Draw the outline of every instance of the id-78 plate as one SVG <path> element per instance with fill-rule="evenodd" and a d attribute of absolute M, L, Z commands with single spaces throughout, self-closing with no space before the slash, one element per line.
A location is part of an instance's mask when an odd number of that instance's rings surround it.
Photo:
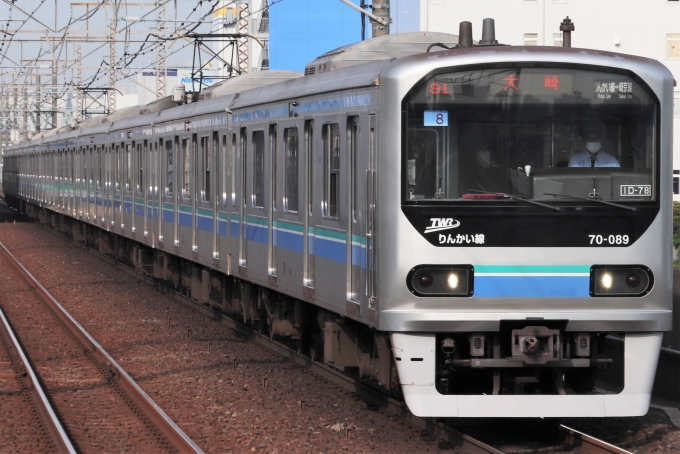
<path fill-rule="evenodd" d="M 651 185 L 620 185 L 620 196 L 624 196 L 651 197 L 652 194 Z"/>

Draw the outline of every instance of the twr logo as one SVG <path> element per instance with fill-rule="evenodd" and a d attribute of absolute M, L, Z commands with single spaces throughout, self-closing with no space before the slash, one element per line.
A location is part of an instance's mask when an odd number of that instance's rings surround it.
<path fill-rule="evenodd" d="M 428 233 L 438 231 L 446 230 L 456 228 L 460 225 L 460 222 L 451 218 L 430 218 L 431 224 L 430 226 L 426 227 L 424 233 Z"/>

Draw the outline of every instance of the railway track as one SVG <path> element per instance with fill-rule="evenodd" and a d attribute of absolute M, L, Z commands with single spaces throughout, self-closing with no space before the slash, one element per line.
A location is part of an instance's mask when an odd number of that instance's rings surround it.
<path fill-rule="evenodd" d="M 7 313 L 18 335 L 14 335 L 3 313 L 3 338 L 14 373 L 22 382 L 22 389 L 32 393 L 31 399 L 41 417 L 42 434 L 50 436 L 50 443 L 56 452 L 93 452 L 118 448 L 141 452 L 202 452 L 200 448 L 164 413 L 117 363 L 52 296 L 12 254 L 1 242 L 0 257 L 18 273 L 23 283 L 13 282 L 4 286 L 21 286 L 13 295 L 12 304 L 5 304 Z M 53 353 L 55 345 L 62 355 L 57 358 L 44 356 Z M 31 356 L 22 352 L 17 336 L 26 351 L 36 353 Z M 5 267 L 4 277 L 11 281 L 9 268 Z M 34 303 L 35 297 L 40 301 L 39 305 Z"/>
<path fill-rule="evenodd" d="M 35 425 L 34 429 L 37 433 L 37 440 L 33 440 L 41 450 L 54 450 L 60 452 L 76 453 L 76 452 L 47 398 L 38 379 L 2 310 L 0 308 L 0 338 L 8 361 L 0 361 L 0 366 L 11 369 L 11 372 L 4 372 L 0 374 L 0 378 L 16 380 L 19 387 L 21 400 L 30 406 L 31 423 Z M 15 405 L 21 403 L 15 401 Z"/>
<path fill-rule="evenodd" d="M 564 425 L 559 425 L 560 437 L 564 447 L 571 447 L 573 450 L 578 449 L 580 453 L 587 454 L 631 454 L 630 452 L 571 428 Z"/>
<path fill-rule="evenodd" d="M 224 315 L 219 308 L 208 304 L 203 304 L 190 299 L 173 289 L 117 261 L 79 243 L 72 242 L 97 257 L 173 297 L 192 309 L 209 317 L 262 346 L 279 354 L 300 365 L 330 383 L 350 392 L 354 398 L 363 399 L 379 409 L 399 419 L 401 423 L 420 429 L 422 436 L 442 440 L 445 446 L 458 452 L 504 454 L 503 448 L 499 449 L 479 439 L 466 434 L 432 418 L 422 418 L 414 416 L 408 409 L 404 403 L 389 396 L 380 390 L 360 380 L 355 379 L 299 353 L 296 349 L 272 339 L 265 333 L 258 332 L 256 328 L 245 325 Z M 563 452 L 575 451 L 583 454 L 631 454 L 625 450 L 561 424 L 559 430 L 559 438 L 554 447 Z M 347 438 L 351 437 L 351 428 L 347 428 L 344 433 Z M 303 400 L 297 403 L 302 410 L 305 404 Z"/>
<path fill-rule="evenodd" d="M 300 365 L 317 377 L 329 383 L 348 392 L 351 397 L 365 402 L 372 410 L 386 414 L 409 430 L 420 429 L 422 438 L 435 440 L 439 439 L 440 449 L 474 453 L 479 452 L 534 452 L 521 442 L 499 443 L 486 433 L 477 431 L 477 435 L 468 435 L 467 429 L 457 430 L 449 426 L 447 421 L 438 421 L 426 418 L 418 418 L 412 415 L 403 403 L 390 397 L 371 385 L 344 375 L 338 371 L 297 353 L 296 349 L 272 340 L 266 335 L 258 333 L 255 329 L 228 318 L 215 307 L 199 303 L 190 299 L 133 269 L 77 242 L 68 240 L 102 260 L 170 295 L 186 306 L 215 320 L 253 342 L 279 354 Z M 550 446 L 544 445 L 538 452 L 622 453 L 626 451 L 569 428 L 561 426 L 559 437 L 555 437 Z M 354 439 L 353 427 L 344 428 L 343 438 Z M 303 400 L 297 403 L 302 411 L 308 404 Z M 65 238 L 56 232 L 52 232 L 61 239 Z"/>

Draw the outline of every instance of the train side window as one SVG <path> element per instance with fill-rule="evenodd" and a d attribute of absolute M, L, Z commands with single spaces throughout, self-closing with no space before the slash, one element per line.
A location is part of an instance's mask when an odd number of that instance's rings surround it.
<path fill-rule="evenodd" d="M 102 185 L 102 147 L 97 147 L 97 167 L 98 171 L 97 182 L 97 188 L 101 189 Z"/>
<path fill-rule="evenodd" d="M 291 212 L 298 212 L 298 128 L 289 128 L 284 130 L 285 156 L 284 191 L 284 210 Z"/>
<path fill-rule="evenodd" d="M 212 167 L 210 155 L 210 142 L 208 136 L 203 136 L 200 141 L 201 159 L 202 174 L 201 201 L 210 201 L 210 168 Z"/>
<path fill-rule="evenodd" d="M 247 161 L 248 157 L 247 148 L 247 128 L 241 128 L 240 132 L 241 170 L 241 183 L 242 205 L 245 207 L 247 204 Z"/>
<path fill-rule="evenodd" d="M 138 168 L 136 183 L 135 181 L 136 193 L 142 193 L 143 179 L 143 169 L 144 171 L 143 158 L 144 154 L 143 152 L 142 143 L 138 143 L 136 148 L 137 150 L 137 170 Z"/>
<path fill-rule="evenodd" d="M 227 205 L 227 187 L 229 162 L 228 159 L 227 146 L 228 142 L 227 135 L 223 135 L 222 139 L 221 160 L 220 160 L 222 168 L 222 182 L 221 180 L 222 205 L 225 206 Z"/>
<path fill-rule="evenodd" d="M 219 197 L 221 186 L 221 175 L 222 177 L 221 169 L 223 165 L 223 159 L 219 153 L 219 133 L 214 131 L 212 136 L 211 155 L 211 160 L 214 160 L 215 166 L 213 167 L 217 170 L 214 174 L 215 186 L 214 185 L 215 193 L 215 205 L 219 205 Z"/>
<path fill-rule="evenodd" d="M 271 202 L 273 210 L 276 210 L 277 194 L 277 152 L 276 154 L 277 146 L 277 129 L 276 125 L 270 125 L 269 134 L 270 143 L 270 147 L 271 185 L 271 192 L 272 198 Z"/>
<path fill-rule="evenodd" d="M 166 155 L 166 165 L 167 185 L 165 190 L 165 194 L 167 197 L 171 197 L 173 193 L 174 174 L 173 159 L 173 145 L 171 140 L 167 140 L 165 143 Z"/>
<path fill-rule="evenodd" d="M 85 151 L 85 170 L 86 186 L 87 190 L 93 186 L 92 182 L 93 178 L 93 167 L 94 163 L 93 158 L 93 148 L 87 147 Z"/>
<path fill-rule="evenodd" d="M 231 194 L 232 206 L 236 206 L 236 186 L 235 175 L 236 145 L 236 134 L 232 134 L 231 146 L 228 173 L 229 178 L 231 182 Z"/>
<path fill-rule="evenodd" d="M 309 216 L 313 215 L 314 193 L 314 124 L 313 120 L 308 120 L 305 125 L 305 144 L 307 159 L 306 157 L 307 167 L 306 173 L 307 189 L 307 207 Z"/>
<path fill-rule="evenodd" d="M 120 161 L 121 157 L 120 152 L 122 146 L 116 145 L 115 151 L 114 164 L 113 177 L 115 181 L 115 190 L 118 191 L 120 190 Z"/>
<path fill-rule="evenodd" d="M 89 175 L 88 170 L 88 152 L 87 147 L 80 149 L 82 150 L 81 155 L 82 163 L 81 161 L 82 169 L 81 189 L 87 189 L 87 180 Z"/>
<path fill-rule="evenodd" d="M 148 194 L 153 195 L 157 194 L 158 181 L 157 180 L 158 161 L 159 149 L 162 149 L 162 141 L 160 148 L 158 142 L 154 141 L 150 143 L 151 157 L 149 162 L 150 170 L 150 180 L 148 184 Z"/>
<path fill-rule="evenodd" d="M 130 191 L 131 187 L 131 181 L 132 159 L 132 145 L 128 143 L 124 146 L 126 146 L 126 159 L 124 168 L 125 178 L 125 191 Z"/>
<path fill-rule="evenodd" d="M 264 131 L 254 131 L 253 133 L 253 189 L 252 202 L 254 207 L 264 207 L 264 172 L 265 168 L 264 159 Z"/>
<path fill-rule="evenodd" d="M 359 118 L 357 117 L 350 118 L 348 127 L 349 137 L 348 143 L 351 162 L 351 186 L 352 190 L 351 199 L 352 207 L 351 205 L 352 221 L 357 223 L 357 202 L 359 178 L 360 173 L 359 166 L 359 154 L 358 150 L 359 132 Z"/>
<path fill-rule="evenodd" d="M 182 139 L 183 166 L 182 183 L 183 186 L 182 191 L 182 197 L 186 199 L 190 198 L 190 191 L 191 175 L 190 168 L 191 154 L 190 143 L 189 139 Z"/>
<path fill-rule="evenodd" d="M 323 126 L 323 134 L 324 176 L 323 202 L 322 203 L 324 216 L 338 218 L 338 208 L 340 184 L 340 136 L 338 124 L 328 124 Z"/>
<path fill-rule="evenodd" d="M 110 150 L 112 149 L 108 146 L 103 148 L 104 152 L 104 160 L 106 168 L 105 171 L 105 175 L 104 188 L 110 188 L 111 178 L 111 155 Z"/>

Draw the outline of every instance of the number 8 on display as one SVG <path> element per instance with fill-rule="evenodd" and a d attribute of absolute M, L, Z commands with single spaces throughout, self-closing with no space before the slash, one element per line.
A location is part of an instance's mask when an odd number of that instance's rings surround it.
<path fill-rule="evenodd" d="M 448 126 L 448 111 L 424 111 L 424 126 Z"/>

